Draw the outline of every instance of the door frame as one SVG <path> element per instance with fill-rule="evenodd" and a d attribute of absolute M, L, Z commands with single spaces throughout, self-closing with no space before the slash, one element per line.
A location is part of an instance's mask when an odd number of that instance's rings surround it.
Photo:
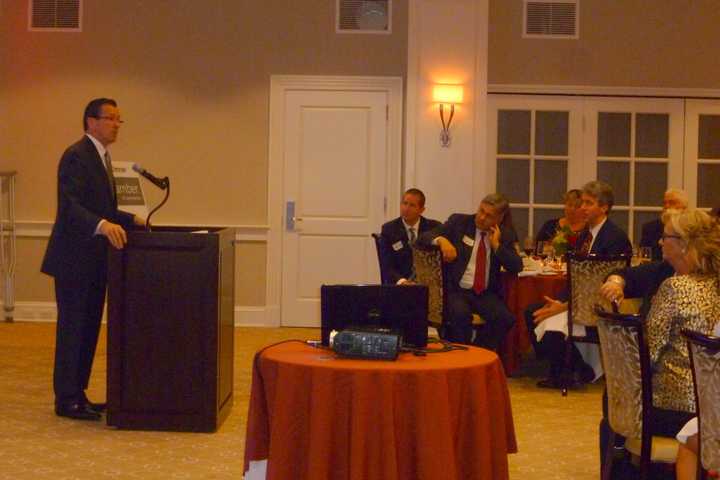
<path fill-rule="evenodd" d="M 284 172 L 284 124 L 285 116 L 284 103 L 285 93 L 292 90 L 359 91 L 369 91 L 386 92 L 388 100 L 387 121 L 387 164 L 385 210 L 385 221 L 398 215 L 401 190 L 402 146 L 403 81 L 401 77 L 344 76 L 271 75 L 270 82 L 269 145 L 267 210 L 269 229 L 267 239 L 266 264 L 266 318 L 268 326 L 281 327 L 281 305 L 283 264 L 282 259 L 282 238 L 284 221 L 283 198 Z"/>

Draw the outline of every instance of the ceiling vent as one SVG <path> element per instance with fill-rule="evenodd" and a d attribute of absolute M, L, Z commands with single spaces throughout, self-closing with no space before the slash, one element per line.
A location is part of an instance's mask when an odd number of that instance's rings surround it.
<path fill-rule="evenodd" d="M 386 34 L 391 33 L 392 8 L 392 0 L 336 0 L 336 9 L 337 13 L 336 28 L 336 33 L 363 33 Z"/>
<path fill-rule="evenodd" d="M 524 0 L 524 38 L 541 38 L 578 39 L 578 22 L 579 0 Z"/>
<path fill-rule="evenodd" d="M 29 0 L 29 31 L 42 31 L 81 32 L 82 10 L 82 0 Z"/>

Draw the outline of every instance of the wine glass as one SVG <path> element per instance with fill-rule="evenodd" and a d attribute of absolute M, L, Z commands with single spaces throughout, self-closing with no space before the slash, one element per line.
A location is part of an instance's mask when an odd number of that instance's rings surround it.
<path fill-rule="evenodd" d="M 553 245 L 551 241 L 547 241 L 543 243 L 543 251 L 544 265 L 552 267 L 555 263 L 555 250 Z"/>
<path fill-rule="evenodd" d="M 550 242 L 546 241 L 539 241 L 538 240 L 537 245 L 535 252 L 536 256 L 543 260 L 547 257 L 547 254 L 546 245 L 550 245 L 551 246 Z"/>
<path fill-rule="evenodd" d="M 523 248 L 525 253 L 527 257 L 531 257 L 535 251 L 535 243 L 533 238 L 529 236 L 524 239 L 523 244 Z"/>

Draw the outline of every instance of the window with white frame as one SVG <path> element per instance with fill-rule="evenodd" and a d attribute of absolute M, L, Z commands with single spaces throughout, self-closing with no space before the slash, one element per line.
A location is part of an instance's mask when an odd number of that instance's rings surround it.
<path fill-rule="evenodd" d="M 563 216 L 562 194 L 570 188 L 579 188 L 589 180 L 600 179 L 612 185 L 615 193 L 615 205 L 610 216 L 621 228 L 626 230 L 634 243 L 638 243 L 641 225 L 657 217 L 661 209 L 663 192 L 670 187 L 683 188 L 683 131 L 684 125 L 683 100 L 673 99 L 500 95 L 489 95 L 488 110 L 489 137 L 488 143 L 497 190 L 510 198 L 514 224 L 521 239 L 535 235 L 546 220 Z M 720 153 L 716 166 L 720 168 Z"/>

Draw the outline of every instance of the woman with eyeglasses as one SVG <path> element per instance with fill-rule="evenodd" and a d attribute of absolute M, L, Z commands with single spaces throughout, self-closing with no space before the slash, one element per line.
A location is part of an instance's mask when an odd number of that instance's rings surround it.
<path fill-rule="evenodd" d="M 686 343 L 680 333 L 683 327 L 709 334 L 720 317 L 720 224 L 716 218 L 698 210 L 667 210 L 662 217 L 664 228 L 659 244 L 662 248 L 663 260 L 628 268 L 611 274 L 601 288 L 601 294 L 609 301 L 621 301 L 624 296 L 644 298 L 640 313 L 646 315 L 647 333 L 653 372 L 653 405 L 658 409 L 654 417 L 653 434 L 673 437 L 694 414 L 695 403 L 691 368 Z M 684 465 L 696 465 L 691 440 L 686 447 L 681 447 L 677 465 L 679 479 L 680 472 Z M 600 430 L 601 458 L 606 451 L 608 434 L 606 398 L 604 399 L 603 414 Z"/>
<path fill-rule="evenodd" d="M 653 300 L 646 322 L 648 342 L 653 370 L 653 402 L 656 407 L 673 411 L 694 412 L 695 405 L 691 370 L 686 342 L 679 332 L 686 328 L 709 334 L 720 317 L 720 285 L 718 277 L 720 273 L 720 229 L 717 220 L 700 210 L 691 210 L 680 212 L 670 210 L 663 215 L 664 231 L 660 241 L 664 259 L 674 267 L 675 275 L 664 281 Z"/>
<path fill-rule="evenodd" d="M 646 321 L 646 328 L 653 375 L 653 406 L 657 409 L 654 417 L 653 434 L 673 437 L 695 414 L 695 400 L 692 374 L 686 341 L 680 331 L 685 328 L 709 334 L 720 317 L 720 225 L 716 219 L 701 210 L 689 210 L 682 212 L 670 210 L 663 215 L 664 230 L 660 242 L 664 259 L 675 269 L 675 275 L 664 281 L 653 299 Z"/>

